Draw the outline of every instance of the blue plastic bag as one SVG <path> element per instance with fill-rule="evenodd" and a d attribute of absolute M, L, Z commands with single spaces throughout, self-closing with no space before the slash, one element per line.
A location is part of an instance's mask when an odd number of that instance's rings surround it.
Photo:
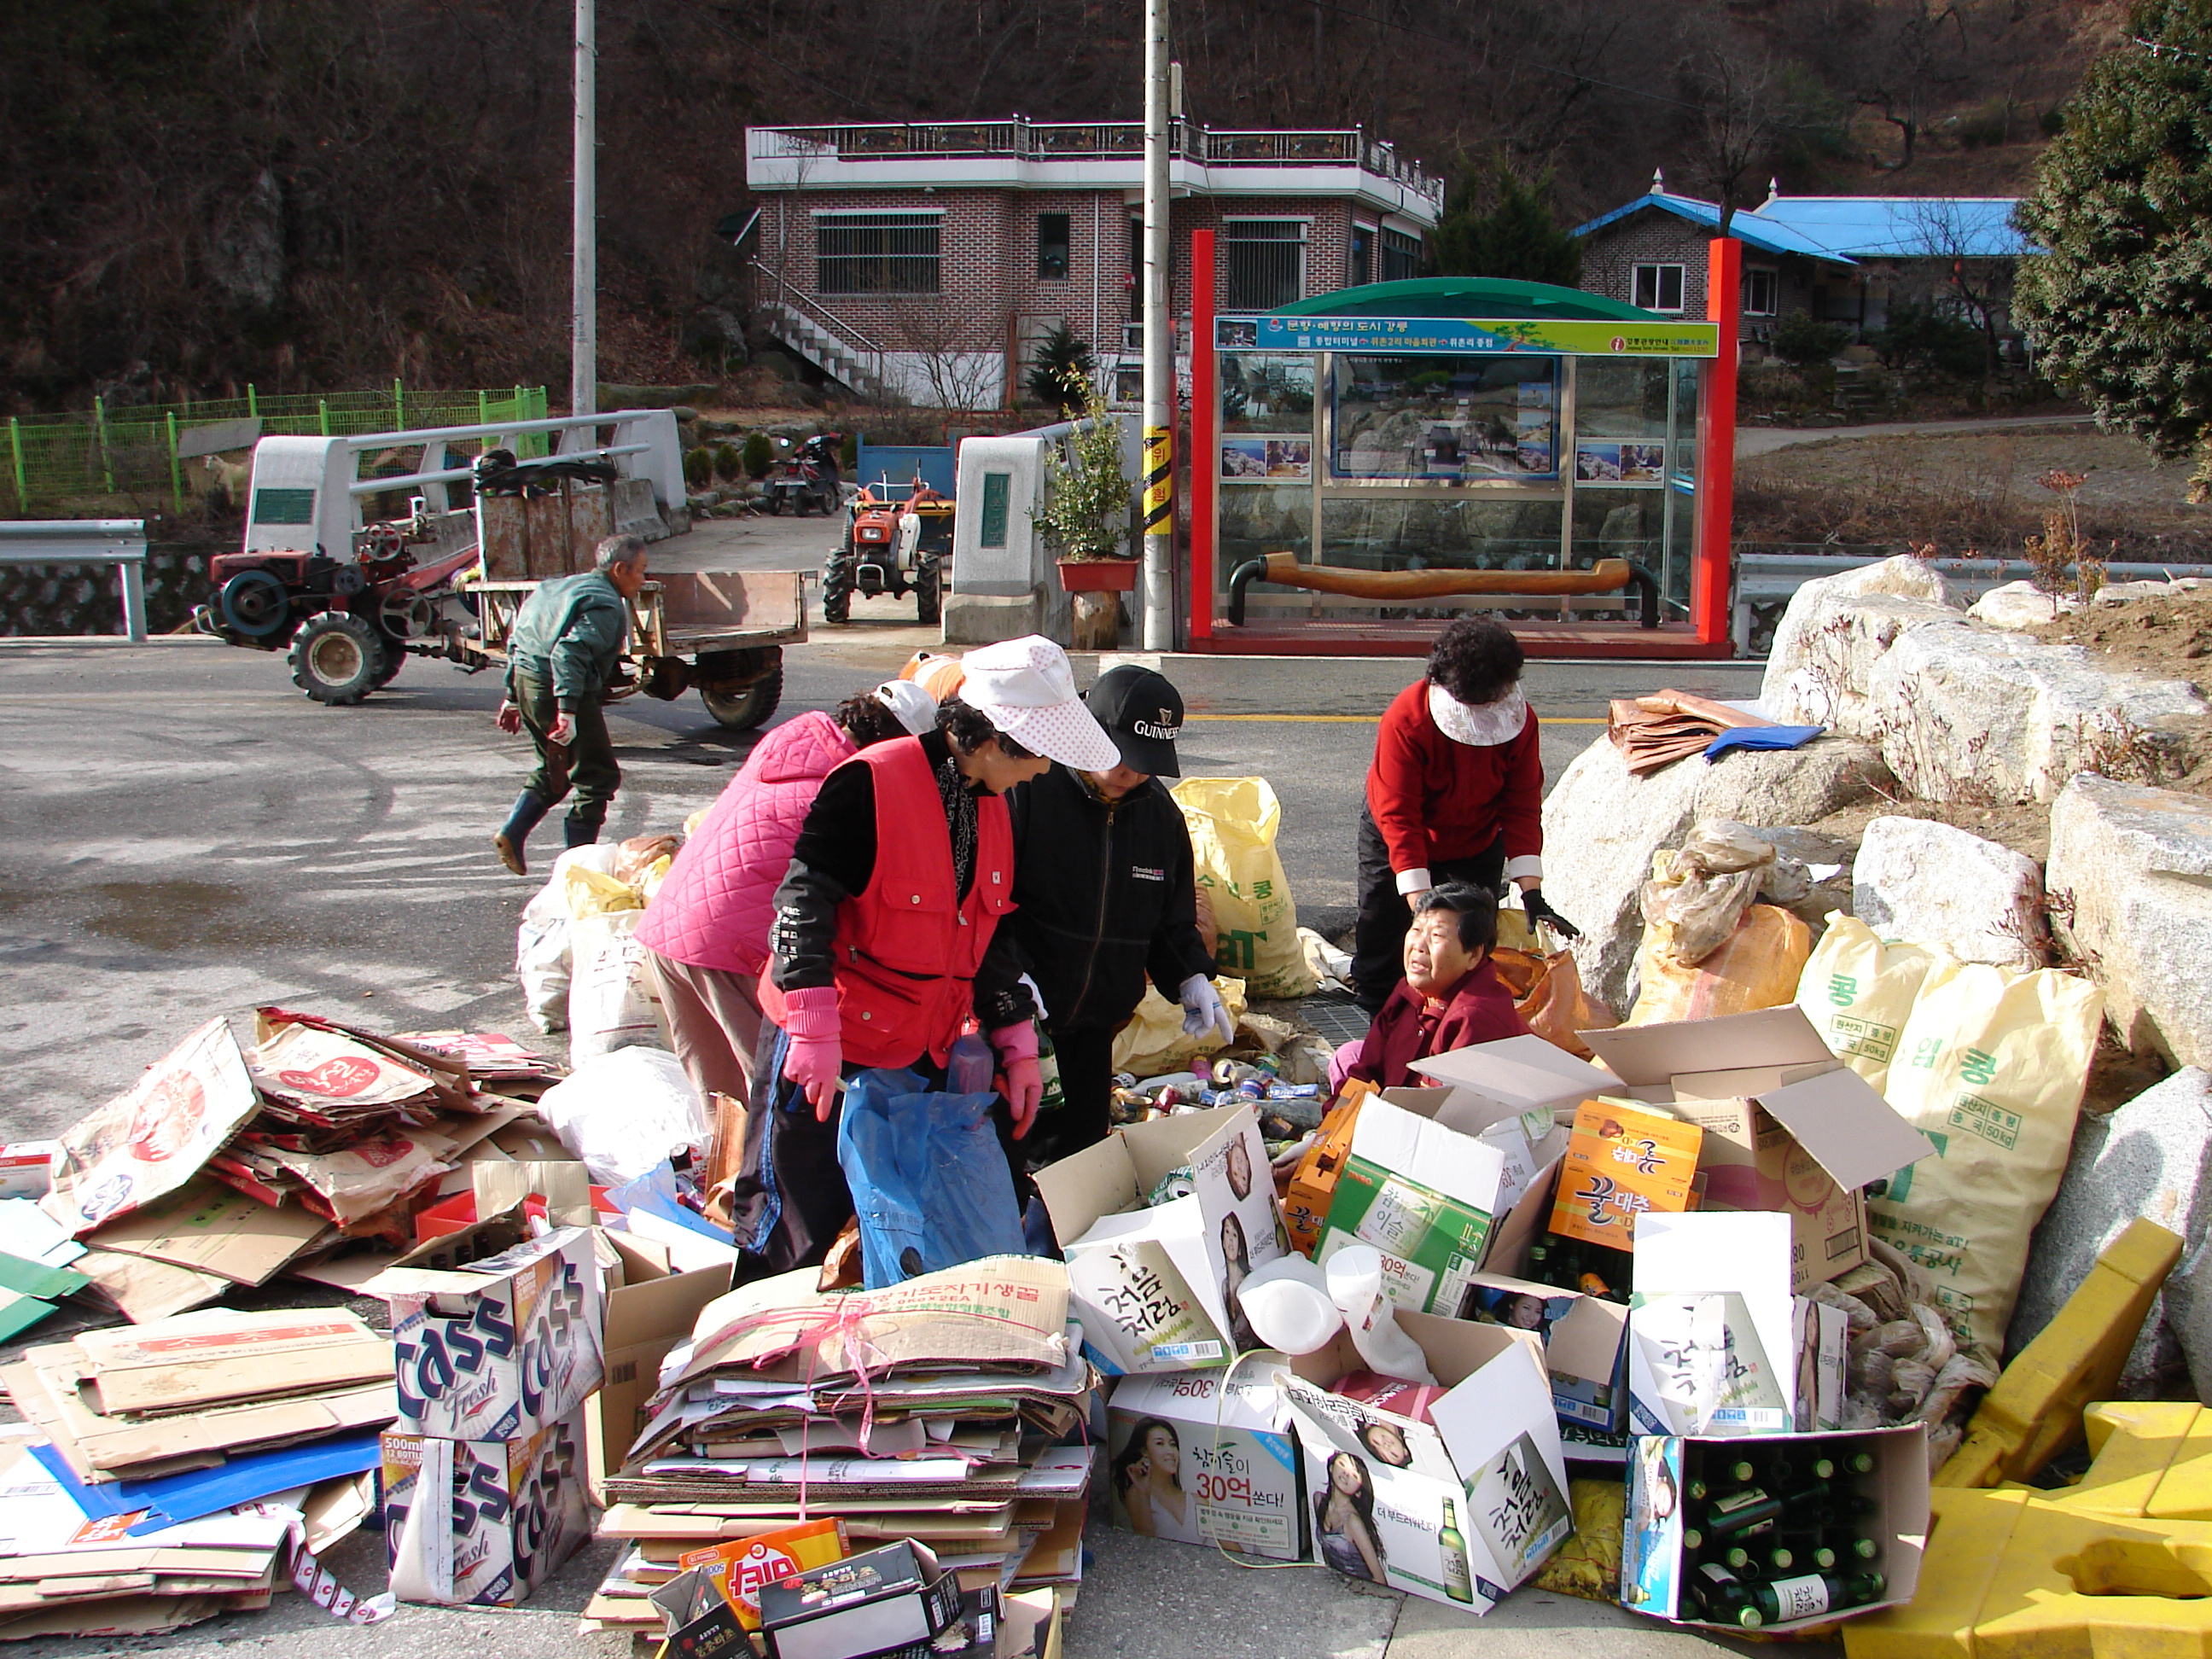
<path fill-rule="evenodd" d="M 1024 1253 L 1024 1234 L 1008 1164 L 992 1121 L 994 1093 L 953 1094 L 929 1091 L 920 1074 L 908 1070 L 872 1069 L 854 1075 L 846 1085 L 837 1141 L 839 1160 L 852 1194 L 862 1247 L 865 1285 L 872 1290 L 992 1255 Z"/>

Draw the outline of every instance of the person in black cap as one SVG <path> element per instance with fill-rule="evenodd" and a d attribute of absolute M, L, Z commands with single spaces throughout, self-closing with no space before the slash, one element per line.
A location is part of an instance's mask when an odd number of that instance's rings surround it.
<path fill-rule="evenodd" d="M 1054 1046 L 1066 1103 L 1056 1123 L 1042 1121 L 1035 1162 L 1066 1156 L 1103 1139 L 1109 1132 L 1114 1039 L 1143 998 L 1147 979 L 1185 1009 L 1184 1028 L 1194 1036 L 1212 1027 L 1225 1042 L 1234 1037 L 1233 1024 L 1212 982 L 1215 963 L 1197 927 L 1193 853 L 1182 811 L 1159 779 L 1181 775 L 1175 744 L 1183 713 L 1181 697 L 1166 678 L 1149 669 L 1127 665 L 1107 671 L 1085 695 L 1086 706 L 1119 750 L 1121 764 L 1108 772 L 1081 772 L 1060 764 L 1007 795 L 1015 845 L 1015 908 L 1009 925 L 1041 996 L 1045 1025 Z"/>

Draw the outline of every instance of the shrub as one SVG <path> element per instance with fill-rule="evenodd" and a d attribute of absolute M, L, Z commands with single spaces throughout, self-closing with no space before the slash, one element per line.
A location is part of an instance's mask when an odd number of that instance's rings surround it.
<path fill-rule="evenodd" d="M 712 453 L 702 446 L 690 450 L 684 456 L 684 469 L 686 483 L 691 489 L 706 489 L 712 482 L 714 466 Z"/>
<path fill-rule="evenodd" d="M 1080 413 L 1085 406 L 1084 388 L 1097 377 L 1097 363 L 1091 346 L 1063 322 L 1055 325 L 1039 343 L 1024 385 L 1030 394 L 1069 419 Z"/>
<path fill-rule="evenodd" d="M 763 479 L 772 468 L 775 453 L 774 443 L 764 431 L 757 430 L 745 436 L 740 453 L 741 463 L 745 472 L 755 480 Z"/>
<path fill-rule="evenodd" d="M 1784 361 L 1802 368 L 1830 360 L 1849 343 L 1849 331 L 1841 325 L 1818 321 L 1802 310 L 1792 312 L 1780 319 L 1772 329 L 1771 350 Z"/>
<path fill-rule="evenodd" d="M 1886 327 L 1869 332 L 1868 342 L 1888 368 L 1965 381 L 1981 379 L 1987 368 L 1987 343 L 1982 331 L 1963 319 L 1942 314 L 1933 308 L 1904 304 L 1892 307 Z"/>
<path fill-rule="evenodd" d="M 733 480 L 739 476 L 741 465 L 739 452 L 735 447 L 723 443 L 714 449 L 714 468 L 717 476 Z"/>

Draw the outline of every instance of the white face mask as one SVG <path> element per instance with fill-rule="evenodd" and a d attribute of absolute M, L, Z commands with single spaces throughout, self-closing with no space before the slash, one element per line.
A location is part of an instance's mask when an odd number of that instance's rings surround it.
<path fill-rule="evenodd" d="M 1493 746 L 1511 741 L 1522 732 L 1528 719 L 1528 707 L 1518 682 L 1501 700 L 1475 707 L 1456 702 L 1442 686 L 1432 682 L 1428 686 L 1428 710 L 1434 723 L 1450 740 L 1471 746 Z"/>

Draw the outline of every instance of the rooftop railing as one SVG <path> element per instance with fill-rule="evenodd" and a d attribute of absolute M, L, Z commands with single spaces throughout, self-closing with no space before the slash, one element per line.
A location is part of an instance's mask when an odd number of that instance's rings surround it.
<path fill-rule="evenodd" d="M 1010 119 L 959 123 L 879 124 L 754 128 L 750 134 L 752 154 L 757 158 L 849 161 L 924 156 L 951 158 L 1006 155 L 1052 161 L 1142 155 L 1144 130 L 1139 123 L 1036 123 L 1018 117 Z M 1170 125 L 1172 153 L 1211 166 L 1355 165 L 1441 205 L 1445 193 L 1444 180 L 1399 155 L 1393 145 L 1368 135 L 1361 129 L 1217 131 L 1185 120 Z"/>

